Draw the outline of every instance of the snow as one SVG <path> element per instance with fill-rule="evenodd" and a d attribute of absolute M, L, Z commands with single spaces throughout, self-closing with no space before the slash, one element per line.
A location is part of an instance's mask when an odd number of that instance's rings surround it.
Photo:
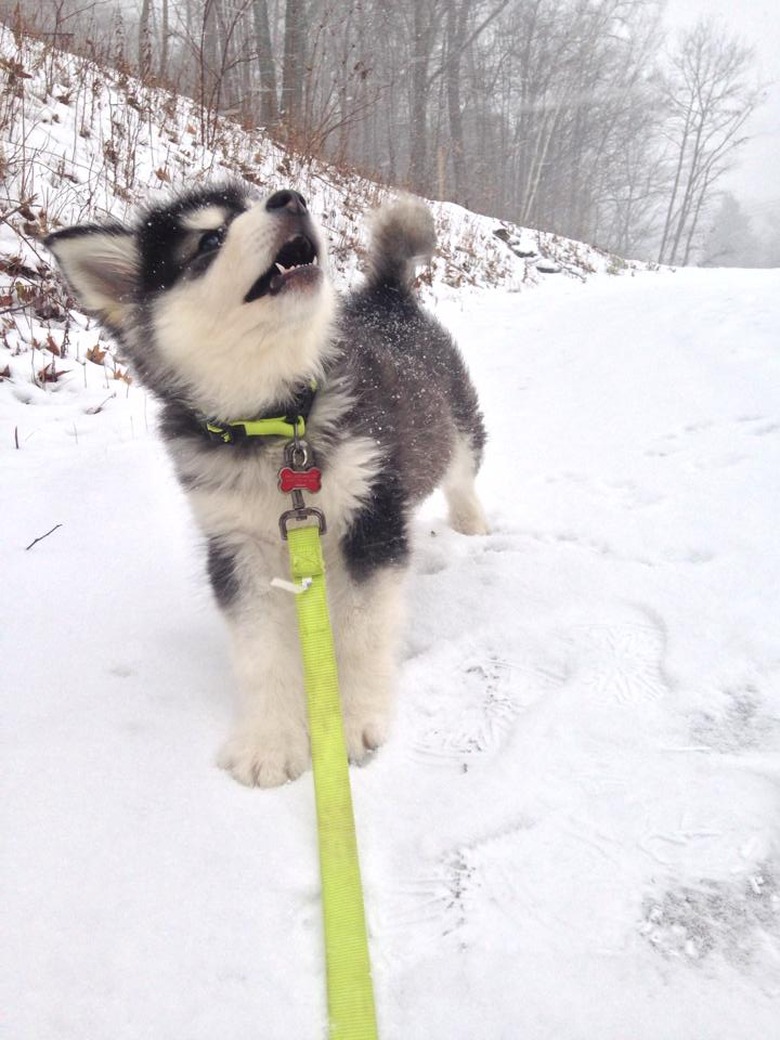
<path fill-rule="evenodd" d="M 780 892 L 778 800 L 780 733 L 780 557 L 776 545 L 780 459 L 779 381 L 780 271 L 684 271 L 547 281 L 531 292 L 434 289 L 435 310 L 457 335 L 480 390 L 491 437 L 479 488 L 494 530 L 485 538 L 468 539 L 448 530 L 438 496 L 427 502 L 418 520 L 396 725 L 390 741 L 367 767 L 351 770 L 382 1040 L 751 1040 L 780 1038 Z M 204 579 L 201 548 L 154 429 L 154 409 L 139 387 L 107 379 L 90 390 L 36 389 L 32 404 L 19 380 L 0 385 L 0 562 L 6 591 L 0 615 L 3 708 L 2 872 L 8 884 L 3 973 L 4 1036 L 26 1040 L 264 1037 L 325 1038 L 326 1026 L 313 794 L 310 774 L 280 790 L 246 791 L 213 766 L 213 755 L 230 721 L 232 688 L 225 635 Z"/>
<path fill-rule="evenodd" d="M 780 271 L 648 271 L 584 245 L 438 204 L 433 205 L 441 247 L 422 292 L 462 345 L 481 395 L 491 436 L 480 486 L 493 534 L 470 540 L 447 529 L 442 499 L 433 497 L 418 518 L 396 723 L 391 739 L 369 765 L 352 773 L 382 1040 L 775 1040 L 780 1037 L 780 635 L 779 485 Z M 261 134 L 218 120 L 206 148 L 195 106 L 85 62 L 22 42 L 0 27 L 0 52 L 24 71 L 4 100 L 7 212 L 0 226 L 0 566 L 6 595 L 0 608 L 0 691 L 3 703 L 2 869 L 8 892 L 2 977 L 3 1035 L 15 1040 L 323 1038 L 327 1035 L 312 777 L 273 791 L 246 791 L 212 764 L 233 712 L 226 637 L 205 580 L 202 548 L 155 432 L 155 408 L 94 324 L 66 308 L 35 235 L 78 220 L 126 215 L 135 204 L 212 175 L 239 174 L 263 188 L 291 183 L 305 192 L 328 234 L 338 284 L 350 285 L 358 271 L 364 213 L 385 189 L 284 152 Z"/>

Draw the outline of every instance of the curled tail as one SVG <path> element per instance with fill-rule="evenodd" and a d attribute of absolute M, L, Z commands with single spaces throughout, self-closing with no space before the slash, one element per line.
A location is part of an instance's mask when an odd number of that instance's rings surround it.
<path fill-rule="evenodd" d="M 385 287 L 409 289 L 414 279 L 417 264 L 429 261 L 433 254 L 436 243 L 435 225 L 429 208 L 420 200 L 411 196 L 406 196 L 381 206 L 373 215 L 367 273 L 369 288 Z"/>

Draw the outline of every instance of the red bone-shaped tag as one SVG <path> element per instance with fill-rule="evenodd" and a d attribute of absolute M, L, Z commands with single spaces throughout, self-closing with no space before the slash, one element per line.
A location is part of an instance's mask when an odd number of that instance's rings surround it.
<path fill-rule="evenodd" d="M 289 493 L 298 490 L 307 490 L 311 492 L 318 492 L 321 487 L 321 471 L 315 467 L 311 467 L 305 470 L 294 470 L 289 467 L 283 467 L 279 473 L 279 487 L 282 492 Z"/>

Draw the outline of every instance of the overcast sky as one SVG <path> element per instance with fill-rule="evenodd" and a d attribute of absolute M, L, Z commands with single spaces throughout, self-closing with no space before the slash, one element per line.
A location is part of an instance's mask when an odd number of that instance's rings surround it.
<path fill-rule="evenodd" d="M 755 138 L 741 153 L 739 169 L 734 172 L 724 184 L 752 209 L 755 203 L 780 202 L 780 0 L 667 0 L 666 21 L 670 28 L 693 23 L 701 15 L 715 14 L 730 30 L 756 49 L 757 73 L 764 82 L 775 81 L 768 88 L 768 100 L 754 116 L 748 131 Z"/>

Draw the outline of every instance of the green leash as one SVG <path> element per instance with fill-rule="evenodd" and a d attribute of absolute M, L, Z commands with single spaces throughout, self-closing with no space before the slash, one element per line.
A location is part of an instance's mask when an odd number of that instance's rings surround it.
<path fill-rule="evenodd" d="M 316 804 L 322 895 L 330 1040 L 374 1040 L 378 1039 L 362 887 L 334 647 L 327 602 L 324 559 L 319 535 L 325 531 L 325 517 L 318 509 L 305 506 L 302 491 L 318 492 L 320 488 L 321 472 L 309 462 L 309 446 L 302 440 L 317 384 L 311 380 L 289 406 L 286 415 L 228 422 L 206 420 L 201 426 L 210 439 L 223 445 L 254 437 L 293 437 L 284 450 L 284 465 L 279 474 L 279 490 L 292 496 L 292 506 L 280 518 L 280 532 L 289 547 L 292 583 L 275 579 L 273 584 L 290 589 L 295 595 L 307 703 Z M 306 526 L 289 527 L 290 521 L 305 522 Z"/>
<path fill-rule="evenodd" d="M 292 579 L 297 588 L 295 597 L 306 690 L 317 815 L 323 910 L 330 1040 L 378 1040 L 363 896 L 332 631 L 329 618 L 320 532 L 324 525 L 320 513 L 304 509 L 299 512 L 317 515 L 318 524 L 287 529 L 286 520 L 281 523 L 289 545 Z"/>

